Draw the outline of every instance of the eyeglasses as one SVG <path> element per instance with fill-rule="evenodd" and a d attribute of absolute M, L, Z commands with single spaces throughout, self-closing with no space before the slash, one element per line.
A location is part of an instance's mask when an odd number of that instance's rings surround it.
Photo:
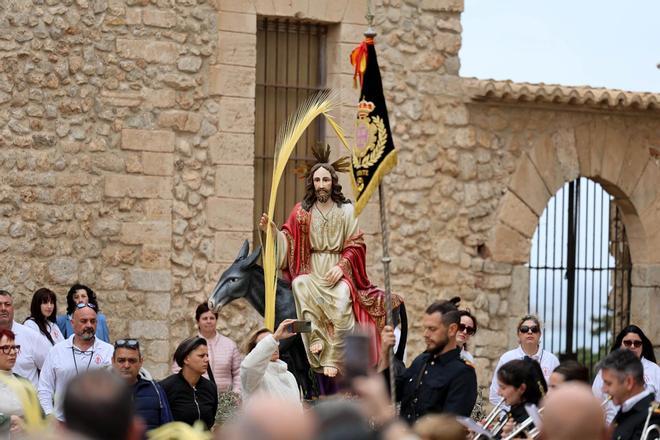
<path fill-rule="evenodd" d="M 528 333 L 531 331 L 533 334 L 540 333 L 540 328 L 537 326 L 528 326 L 524 325 L 519 328 L 519 332 L 522 333 Z"/>
<path fill-rule="evenodd" d="M 476 332 L 476 328 L 465 324 L 460 323 L 459 322 L 458 327 L 459 332 L 465 332 L 469 335 L 474 335 Z"/>
<path fill-rule="evenodd" d="M 81 302 L 81 303 L 76 304 L 76 308 L 79 309 L 81 309 L 85 307 L 88 307 L 94 310 L 96 310 L 96 306 L 94 304 Z"/>
<path fill-rule="evenodd" d="M 117 348 L 127 348 L 132 349 L 139 350 L 139 341 L 135 339 L 120 339 L 115 341 L 114 347 Z"/>
<path fill-rule="evenodd" d="M 630 348 L 631 346 L 635 348 L 637 348 L 641 347 L 643 343 L 642 342 L 641 340 L 623 340 L 622 342 L 624 346 Z"/>
<path fill-rule="evenodd" d="M 0 345 L 0 350 L 3 354 L 8 355 L 13 351 L 17 354 L 20 352 L 21 345 L 2 345 L 1 347 Z"/>

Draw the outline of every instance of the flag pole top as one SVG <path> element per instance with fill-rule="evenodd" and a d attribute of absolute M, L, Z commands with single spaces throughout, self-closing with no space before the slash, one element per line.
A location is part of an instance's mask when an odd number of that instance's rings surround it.
<path fill-rule="evenodd" d="M 374 38 L 377 34 L 373 27 L 373 22 L 375 17 L 372 11 L 372 7 L 371 0 L 366 0 L 367 2 L 367 12 L 365 16 L 368 26 L 367 30 L 364 32 L 364 36 L 368 38 Z"/>

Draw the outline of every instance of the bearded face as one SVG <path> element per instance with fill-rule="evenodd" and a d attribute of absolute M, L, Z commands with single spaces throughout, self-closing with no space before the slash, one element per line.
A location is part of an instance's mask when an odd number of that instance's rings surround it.
<path fill-rule="evenodd" d="M 329 171 L 321 166 L 313 175 L 313 180 L 316 198 L 317 198 L 318 202 L 323 203 L 327 202 L 330 196 L 332 188 L 332 177 Z"/>

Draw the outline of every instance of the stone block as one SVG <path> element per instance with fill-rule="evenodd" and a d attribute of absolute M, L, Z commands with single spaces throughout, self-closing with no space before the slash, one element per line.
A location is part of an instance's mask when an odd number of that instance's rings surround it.
<path fill-rule="evenodd" d="M 559 169 L 559 173 L 562 177 L 564 182 L 569 182 L 578 178 L 580 174 L 579 160 L 576 145 L 575 132 L 571 129 L 562 129 L 553 133 L 551 139 L 553 147 L 555 151 Z"/>
<path fill-rule="evenodd" d="M 150 292 L 169 292 L 172 287 L 172 277 L 169 270 L 155 270 L 133 269 L 128 269 L 128 287 L 131 289 Z"/>
<path fill-rule="evenodd" d="M 464 0 L 421 0 L 420 7 L 422 10 L 426 10 L 434 12 L 463 12 L 464 6 Z"/>
<path fill-rule="evenodd" d="M 121 224 L 118 220 L 111 218 L 97 218 L 92 224 L 90 231 L 93 236 L 98 237 L 110 237 L 115 235 L 119 233 L 121 229 Z"/>
<path fill-rule="evenodd" d="M 582 124 L 575 128 L 575 143 L 580 169 L 580 174 L 587 176 L 591 174 L 591 143 L 590 136 L 591 130 L 589 124 Z"/>
<path fill-rule="evenodd" d="M 218 31 L 217 59 L 220 64 L 228 64 L 255 68 L 256 64 L 256 34 L 251 34 L 234 32 Z"/>
<path fill-rule="evenodd" d="M 212 197 L 207 200 L 207 220 L 209 227 L 218 230 L 230 231 L 251 232 L 257 220 L 253 218 L 253 204 L 252 200 L 232 199 Z"/>
<path fill-rule="evenodd" d="M 134 320 L 129 323 L 129 334 L 133 337 L 141 340 L 160 339 L 169 336 L 169 322 L 166 320 L 153 320 L 149 319 L 147 320 Z"/>
<path fill-rule="evenodd" d="M 220 132 L 208 139 L 210 156 L 213 164 L 231 164 L 252 165 L 254 162 L 254 134 L 245 134 L 224 132 Z"/>
<path fill-rule="evenodd" d="M 499 223 L 493 230 L 490 238 L 487 243 L 487 246 L 490 251 L 494 261 L 505 263 L 526 263 L 529 258 L 529 254 L 531 247 L 531 240 L 503 223 Z"/>
<path fill-rule="evenodd" d="M 172 180 L 170 177 L 152 176 L 139 176 L 116 174 L 110 174 L 105 176 L 104 192 L 107 197 L 127 197 L 152 199 L 150 198 L 172 199 Z"/>
<path fill-rule="evenodd" d="M 531 238 L 535 232 L 538 225 L 538 221 L 539 217 L 512 192 L 508 192 L 503 198 L 499 212 L 499 220 L 517 231 L 526 237 Z"/>
<path fill-rule="evenodd" d="M 142 244 L 165 244 L 170 242 L 172 236 L 171 223 L 164 221 L 140 221 L 138 222 L 126 222 L 122 224 L 121 230 L 120 241 L 125 244 L 131 245 Z"/>
<path fill-rule="evenodd" d="M 214 261 L 223 263 L 232 262 L 235 260 L 242 245 L 245 240 L 252 241 L 252 235 L 251 231 L 237 232 L 224 231 L 215 233 L 215 244 L 214 248 L 215 250 Z M 224 266 L 218 273 L 220 273 L 226 269 Z M 253 250 L 251 245 L 249 249 Z"/>
<path fill-rule="evenodd" d="M 309 3 L 309 0 L 272 0 L 275 11 L 275 16 L 294 17 L 306 17 Z"/>
<path fill-rule="evenodd" d="M 608 123 L 610 122 L 608 117 L 595 119 L 589 125 L 590 132 L 589 137 L 591 145 L 590 154 L 590 163 L 591 167 L 587 173 L 583 173 L 586 177 L 595 178 L 601 176 L 602 172 L 602 147 L 605 143 L 605 139 Z"/>
<path fill-rule="evenodd" d="M 169 130 L 154 130 L 132 129 L 122 129 L 121 146 L 122 149 L 160 152 L 174 152 L 175 134 Z"/>
<path fill-rule="evenodd" d="M 219 11 L 237 12 L 244 13 L 256 13 L 255 7 L 255 0 L 248 0 L 250 1 L 242 0 L 212 0 L 211 2 L 216 8 Z M 256 0 L 257 4 L 260 0 Z"/>
<path fill-rule="evenodd" d="M 660 265 L 654 265 L 638 264 L 633 267 L 632 272 L 631 282 L 633 286 L 648 287 L 655 287 L 660 286 Z"/>
<path fill-rule="evenodd" d="M 100 100 L 103 104 L 110 106 L 125 107 L 137 107 L 143 102 L 143 98 L 140 92 L 132 91 L 111 91 L 105 89 L 101 91 Z"/>
<path fill-rule="evenodd" d="M 142 155 L 142 173 L 148 175 L 169 176 L 173 176 L 174 156 L 172 153 L 165 153 L 143 152 Z"/>
<path fill-rule="evenodd" d="M 190 132 L 196 133 L 201 128 L 202 116 L 195 112 L 190 112 L 178 110 L 167 110 L 160 113 L 158 117 L 158 122 L 159 126 L 176 130 Z"/>
<path fill-rule="evenodd" d="M 172 107 L 175 103 L 176 94 L 175 90 L 167 88 L 159 89 L 151 89 L 143 88 L 142 93 L 144 105 L 148 107 L 161 108 L 167 108 Z"/>
<path fill-rule="evenodd" d="M 630 197 L 637 213 L 641 213 L 651 206 L 658 196 L 658 182 L 660 182 L 660 170 L 655 161 L 649 160 L 636 185 Z"/>
<path fill-rule="evenodd" d="M 172 215 L 172 200 L 161 200 L 153 199 L 151 200 L 146 200 L 144 203 L 144 220 L 163 220 L 171 223 Z"/>
<path fill-rule="evenodd" d="M 641 130 L 633 134 L 623 157 L 621 170 L 618 178 L 615 183 L 625 195 L 631 195 L 650 158 L 649 151 L 651 133 Z"/>
<path fill-rule="evenodd" d="M 98 281 L 98 288 L 105 290 L 119 290 L 124 289 L 125 285 L 124 280 L 124 276 L 122 271 L 117 269 L 104 268 L 102 271 Z"/>
<path fill-rule="evenodd" d="M 70 285 L 78 280 L 78 273 L 79 263 L 75 258 L 69 257 L 59 257 L 51 260 L 48 264 L 47 271 L 51 281 L 56 284 L 65 285 Z"/>
<path fill-rule="evenodd" d="M 254 167 L 250 166 L 234 165 L 220 165 L 216 167 L 215 180 L 215 195 L 221 197 L 244 199 L 254 199 Z"/>
<path fill-rule="evenodd" d="M 241 13 L 225 11 L 218 12 L 218 30 L 221 31 L 238 32 L 256 34 L 257 30 L 257 25 L 256 27 L 257 19 L 256 14 L 250 13 Z"/>
<path fill-rule="evenodd" d="M 178 57 L 181 48 L 177 43 L 148 40 L 135 40 L 131 39 L 117 38 L 116 45 L 119 55 L 131 59 L 143 59 L 149 63 L 174 64 Z"/>
<path fill-rule="evenodd" d="M 142 23 L 142 9 L 140 8 L 136 8 L 128 7 L 130 8 L 126 8 L 126 16 L 125 23 L 128 25 L 138 25 Z"/>
<path fill-rule="evenodd" d="M 161 293 L 148 293 L 144 295 L 145 301 L 145 309 L 144 311 L 149 318 L 158 320 L 161 319 L 167 319 L 170 308 L 170 295 L 164 295 Z"/>
<path fill-rule="evenodd" d="M 555 147 L 550 136 L 545 134 L 535 139 L 532 147 L 528 152 L 529 157 L 536 170 L 543 180 L 551 195 L 552 195 L 562 187 L 564 183 L 564 179 L 560 172 L 557 158 L 555 152 Z"/>
<path fill-rule="evenodd" d="M 168 238 L 165 243 L 161 243 L 153 245 L 149 244 L 146 244 L 142 246 L 139 257 L 139 261 L 140 267 L 147 269 L 167 269 L 171 267 L 171 258 L 172 248 L 168 245 L 171 239 L 172 238 Z"/>
<path fill-rule="evenodd" d="M 346 23 L 361 24 L 365 24 L 365 16 L 367 12 L 367 6 L 366 2 L 364 2 L 349 0 L 345 5 L 343 16 L 341 22 Z M 328 1 L 328 13 L 332 7 L 332 1 Z"/>
<path fill-rule="evenodd" d="M 237 133 L 254 133 L 255 127 L 255 115 L 254 100 L 250 99 L 229 97 L 223 97 L 219 99 L 221 110 L 218 116 L 218 127 L 219 131 L 227 131 Z"/>
<path fill-rule="evenodd" d="M 220 95 L 237 97 L 254 98 L 255 94 L 256 69 L 253 67 L 247 67 L 220 64 L 209 67 L 209 95 Z"/>
<path fill-rule="evenodd" d="M 610 182 L 615 182 L 619 177 L 628 147 L 630 140 L 629 131 L 622 121 L 618 120 L 612 120 L 607 126 L 605 134 L 605 142 L 600 147 L 602 161 L 601 168 L 601 177 Z"/>
<path fill-rule="evenodd" d="M 168 11 L 158 10 L 149 8 L 143 10 L 142 15 L 142 20 L 145 25 L 150 26 L 165 28 L 171 28 L 176 26 L 177 20 L 177 16 L 173 11 Z"/>
<path fill-rule="evenodd" d="M 511 179 L 509 186 L 510 190 L 514 192 L 520 200 L 532 209 L 538 217 L 542 214 L 551 195 L 546 187 L 544 182 L 533 163 L 526 154 L 523 154 L 519 160 L 518 167 Z"/>
<path fill-rule="evenodd" d="M 641 288 L 643 287 L 633 287 L 631 294 L 631 303 L 630 308 L 631 312 L 630 321 L 643 328 L 647 336 L 652 341 L 657 341 L 660 336 L 660 320 L 657 319 L 660 314 L 660 288 L 657 284 L 655 287 Z"/>

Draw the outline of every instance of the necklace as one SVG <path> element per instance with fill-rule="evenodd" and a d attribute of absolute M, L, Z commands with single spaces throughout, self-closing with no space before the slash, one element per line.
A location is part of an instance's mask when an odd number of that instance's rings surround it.
<path fill-rule="evenodd" d="M 72 356 L 74 363 L 74 365 L 75 369 L 78 376 L 79 372 L 76 359 L 76 351 L 84 356 L 86 356 L 88 352 L 86 351 L 82 351 L 72 346 L 71 348 L 72 352 Z M 86 370 L 85 371 L 89 370 L 93 356 L 94 352 L 94 350 L 93 349 L 89 355 L 89 359 Z"/>

